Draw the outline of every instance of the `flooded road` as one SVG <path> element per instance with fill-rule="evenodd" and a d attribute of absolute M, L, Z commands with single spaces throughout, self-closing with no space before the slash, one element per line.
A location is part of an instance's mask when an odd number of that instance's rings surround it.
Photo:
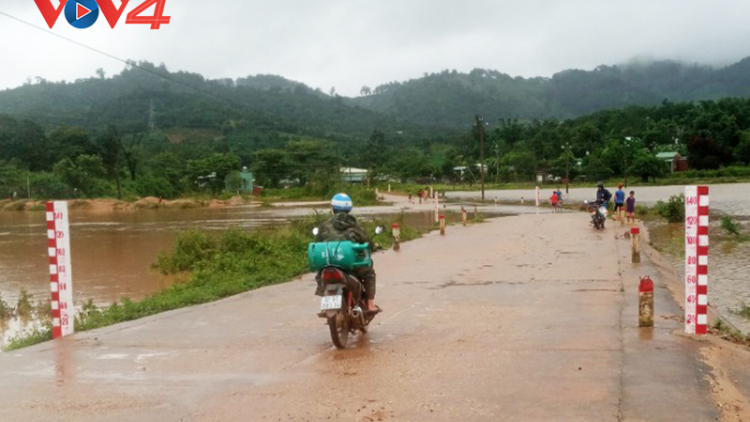
<path fill-rule="evenodd" d="M 671 317 L 657 319 L 657 329 L 642 337 L 637 327 L 637 275 L 627 260 L 627 240 L 589 229 L 586 214 L 566 213 L 499 218 L 465 228 L 452 226 L 445 237 L 435 233 L 402 245 L 401 251 L 377 253 L 378 301 L 384 312 L 374 320 L 367 335 L 351 338 L 348 350 L 333 349 L 327 327 L 315 314 L 320 307 L 311 274 L 286 284 L 267 287 L 209 304 L 177 310 L 0 355 L 0 404 L 4 420 L 33 422 L 53 420 L 139 422 L 161 421 L 220 422 L 263 421 L 597 421 L 646 420 L 654 422 L 681 420 L 698 422 L 718 420 L 700 353 L 702 344 L 672 333 L 680 326 L 665 289 L 658 288 L 657 314 Z"/>
<path fill-rule="evenodd" d="M 750 183 L 737 184 L 710 185 L 710 195 L 712 212 L 718 211 L 725 214 L 736 216 L 750 216 Z M 684 186 L 636 187 L 625 189 L 628 193 L 631 190 L 635 191 L 635 196 L 638 203 L 653 205 L 659 200 L 666 201 L 673 195 L 684 193 Z M 504 202 L 525 200 L 527 204 L 535 201 L 535 190 L 487 190 L 484 197 L 489 200 L 496 198 Z M 572 188 L 568 194 L 563 197 L 568 201 L 579 202 L 595 199 L 596 188 Z M 447 198 L 463 200 L 479 198 L 480 192 L 453 192 L 447 191 Z M 541 197 L 543 204 L 547 205 L 551 192 L 559 186 L 564 193 L 565 185 L 547 185 L 542 188 Z M 606 186 L 613 194 L 617 190 L 617 186 Z"/>

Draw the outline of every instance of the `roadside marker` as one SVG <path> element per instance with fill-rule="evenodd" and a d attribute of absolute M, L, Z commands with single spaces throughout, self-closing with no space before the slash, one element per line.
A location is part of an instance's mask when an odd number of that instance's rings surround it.
<path fill-rule="evenodd" d="M 640 278 L 639 291 L 639 327 L 654 327 L 654 284 L 649 275 L 644 277 Z"/>
<path fill-rule="evenodd" d="M 707 333 L 708 319 L 707 315 L 708 307 L 708 285 L 709 211 L 709 186 L 687 186 L 685 190 L 685 255 L 686 259 L 685 272 L 685 330 L 687 334 L 698 334 L 702 335 Z"/>
<path fill-rule="evenodd" d="M 439 197 L 438 192 L 436 189 L 434 192 L 435 218 L 435 222 L 438 223 L 439 221 Z"/>
<path fill-rule="evenodd" d="M 640 245 L 640 227 L 631 227 L 631 238 L 632 248 L 631 263 L 636 264 L 641 262 Z"/>
<path fill-rule="evenodd" d="M 392 232 L 394 241 L 394 245 L 393 247 L 394 251 L 399 251 L 400 249 L 400 229 L 399 224 L 395 223 L 392 226 Z"/>
<path fill-rule="evenodd" d="M 51 311 L 53 322 L 52 332 L 54 340 L 74 333 L 74 313 L 72 273 L 70 247 L 70 235 L 67 202 L 47 202 L 46 207 L 46 213 L 48 240 L 48 256 L 50 272 Z"/>

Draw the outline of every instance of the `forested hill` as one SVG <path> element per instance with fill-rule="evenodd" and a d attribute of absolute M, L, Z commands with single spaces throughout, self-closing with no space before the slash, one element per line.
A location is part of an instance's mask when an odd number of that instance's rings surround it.
<path fill-rule="evenodd" d="M 658 61 L 645 64 L 631 64 L 620 66 L 601 66 L 591 71 L 575 70 L 562 71 L 549 78 L 528 78 L 514 77 L 492 70 L 475 69 L 468 74 L 447 70 L 403 83 L 395 82 L 373 88 L 363 87 L 361 97 L 351 100 L 349 104 L 358 105 L 380 112 L 426 125 L 466 126 L 475 112 L 493 120 L 510 117 L 525 120 L 552 118 L 561 119 L 573 118 L 607 109 L 621 108 L 631 105 L 657 105 L 666 100 L 673 102 L 708 100 L 730 97 L 745 97 L 750 95 L 750 57 L 735 64 L 718 70 L 705 66 L 682 64 L 670 61 Z"/>
<path fill-rule="evenodd" d="M 262 75 L 233 79 L 209 80 L 198 74 L 183 72 L 169 72 L 164 65 L 156 66 L 147 62 L 139 62 L 138 67 L 130 66 L 111 78 L 99 71 L 97 76 L 70 82 L 52 82 L 38 78 L 19 88 L 0 91 L 0 114 L 6 114 L 17 119 L 29 119 L 49 131 L 61 125 L 82 127 L 93 134 L 100 133 L 111 125 L 123 133 L 142 132 L 153 126 L 164 133 L 179 132 L 178 138 L 190 137 L 200 132 L 223 136 L 240 133 L 244 138 L 275 138 L 279 136 L 314 137 L 332 140 L 366 140 L 375 128 L 387 133 L 404 133 L 414 138 L 433 135 L 437 130 L 426 131 L 416 125 L 370 110 L 346 104 L 342 97 L 329 95 L 279 76 Z"/>
<path fill-rule="evenodd" d="M 475 113 L 490 121 L 512 118 L 521 120 L 568 119 L 607 109 L 615 109 L 633 105 L 658 105 L 665 101 L 678 102 L 749 96 L 750 92 L 750 57 L 732 65 L 721 69 L 666 61 L 618 66 L 601 66 L 591 71 L 567 70 L 548 78 L 515 78 L 497 71 L 476 69 L 467 74 L 447 71 L 400 83 L 394 82 L 371 89 L 363 86 L 361 97 L 347 98 L 313 89 L 301 83 L 273 75 L 260 75 L 229 79 L 209 80 L 198 74 L 185 72 L 169 72 L 165 66 L 142 62 L 110 77 L 103 74 L 71 82 L 51 82 L 39 77 L 18 88 L 0 91 L 0 114 L 7 114 L 17 119 L 30 119 L 49 131 L 61 125 L 82 127 L 94 134 L 112 125 L 123 132 L 142 132 L 152 125 L 166 133 L 179 132 L 183 138 L 202 132 L 215 136 L 242 135 L 243 139 L 266 139 L 290 136 L 305 136 L 341 141 L 363 141 L 377 128 L 389 138 L 421 143 L 465 132 L 471 125 Z"/>

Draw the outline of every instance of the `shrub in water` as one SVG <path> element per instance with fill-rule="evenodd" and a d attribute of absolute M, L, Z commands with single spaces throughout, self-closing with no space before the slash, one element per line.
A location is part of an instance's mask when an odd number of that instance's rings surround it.
<path fill-rule="evenodd" d="M 668 201 L 669 202 L 657 201 L 656 207 L 658 214 L 669 221 L 671 223 L 676 223 L 683 222 L 685 218 L 684 194 L 671 196 Z"/>
<path fill-rule="evenodd" d="M 741 227 L 738 223 L 734 222 L 729 216 L 724 216 L 721 222 L 721 227 L 728 233 L 736 236 L 740 235 Z"/>

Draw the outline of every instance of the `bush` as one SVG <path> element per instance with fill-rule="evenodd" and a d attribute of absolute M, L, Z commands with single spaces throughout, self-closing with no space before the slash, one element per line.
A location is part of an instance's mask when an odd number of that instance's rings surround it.
<path fill-rule="evenodd" d="M 669 202 L 658 201 L 656 205 L 657 213 L 671 223 L 676 223 L 683 222 L 685 218 L 684 194 L 670 196 Z"/>
<path fill-rule="evenodd" d="M 144 176 L 140 176 L 135 183 L 135 189 L 138 194 L 143 197 L 153 196 L 167 199 L 171 199 L 175 197 L 176 193 L 169 181 L 167 179 L 160 177 L 148 175 Z"/>

